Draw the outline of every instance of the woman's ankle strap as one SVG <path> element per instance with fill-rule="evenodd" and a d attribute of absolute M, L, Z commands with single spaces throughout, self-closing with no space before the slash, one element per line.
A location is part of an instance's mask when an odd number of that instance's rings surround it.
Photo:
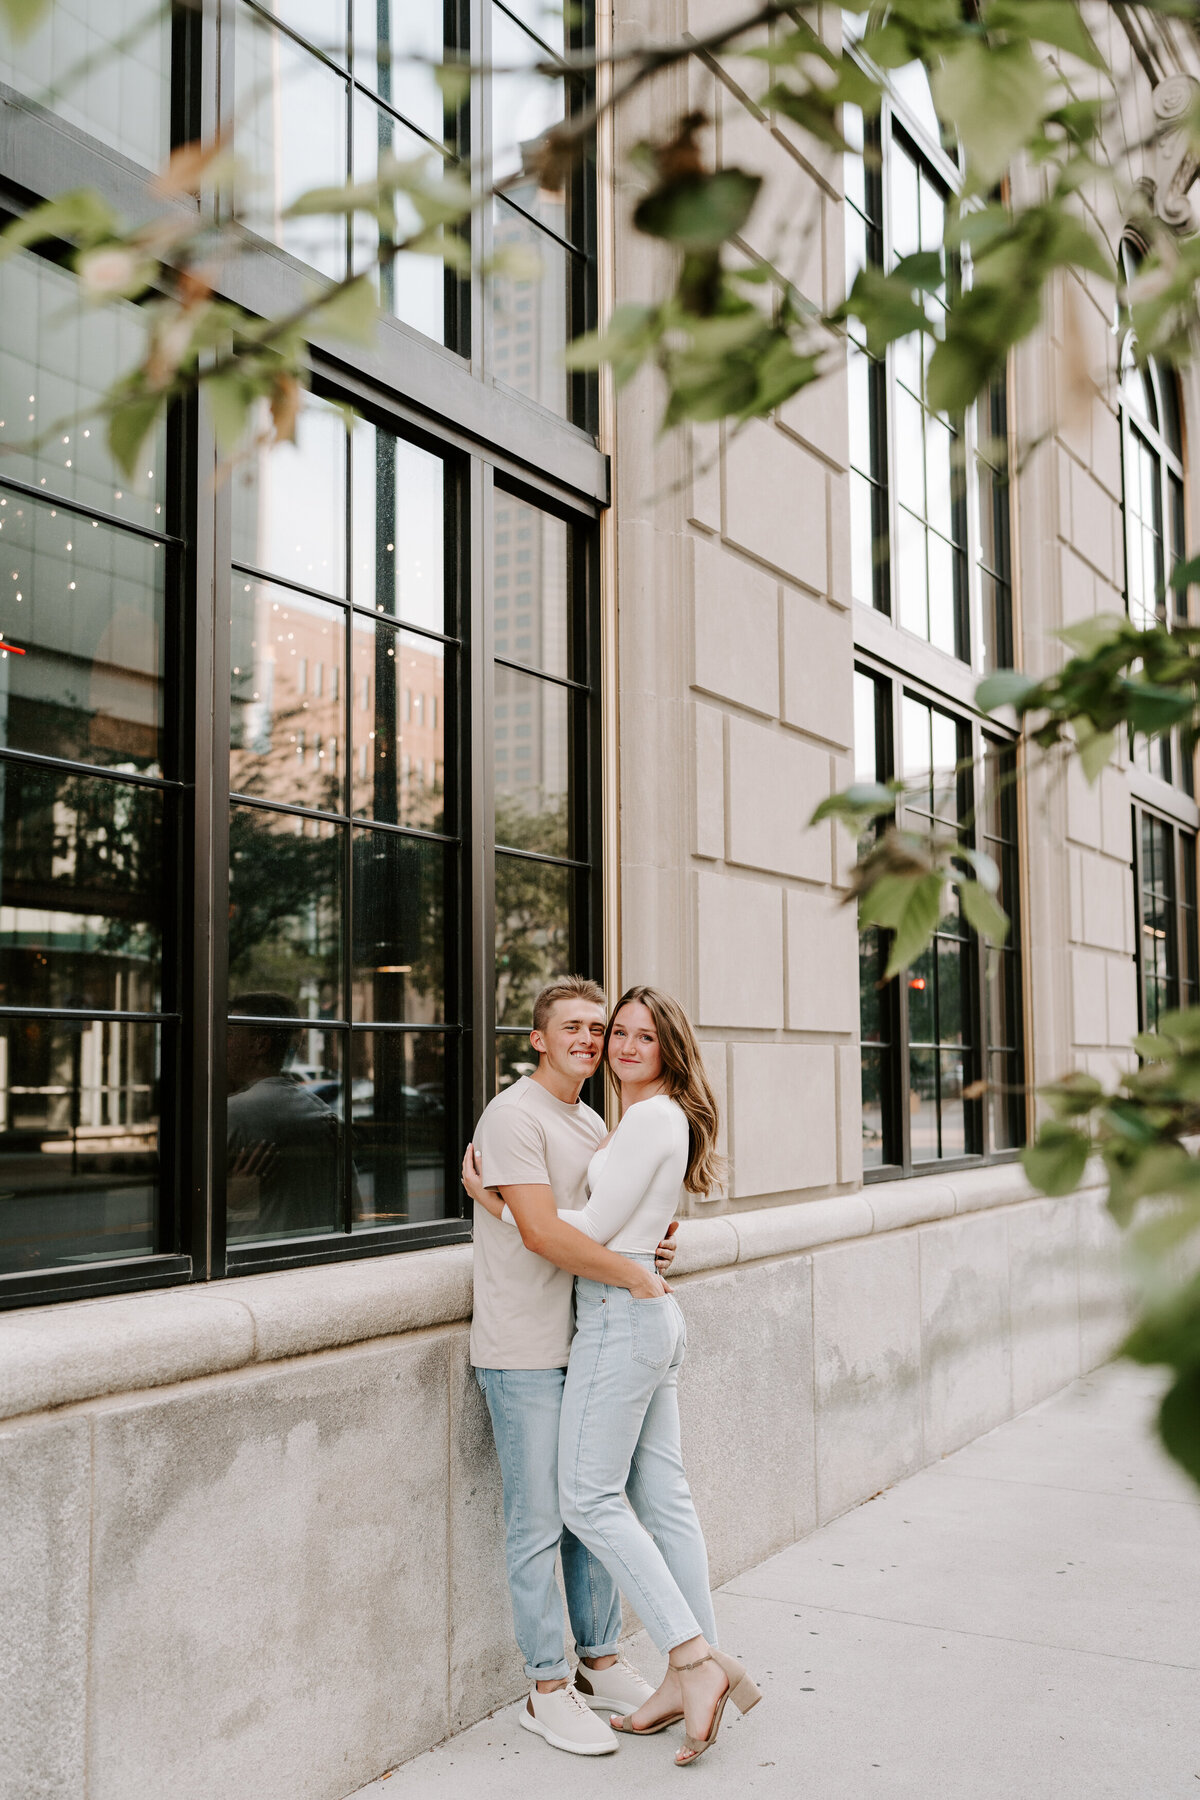
<path fill-rule="evenodd" d="M 687 1672 L 695 1669 L 707 1662 L 713 1660 L 711 1652 L 696 1660 L 685 1664 L 680 1664 L 669 1661 L 669 1666 L 677 1672 Z"/>

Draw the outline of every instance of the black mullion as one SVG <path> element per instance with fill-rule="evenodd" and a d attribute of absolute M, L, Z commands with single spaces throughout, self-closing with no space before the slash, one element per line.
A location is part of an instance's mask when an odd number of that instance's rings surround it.
<path fill-rule="evenodd" d="M 493 660 L 498 667 L 503 667 L 521 675 L 530 676 L 568 690 L 585 694 L 591 690 L 589 680 L 554 675 L 539 668 L 516 662 L 502 656 L 495 656 Z"/>
<path fill-rule="evenodd" d="M 326 69 L 340 77 L 344 81 L 348 79 L 349 63 L 339 63 L 331 57 L 329 53 L 302 36 L 299 31 L 274 13 L 267 12 L 259 0 L 241 0 L 261 22 L 260 27 L 269 38 L 272 32 L 278 31 L 320 62 Z"/>
<path fill-rule="evenodd" d="M 338 828 L 342 835 L 342 904 L 341 937 L 343 1019 L 348 1026 L 338 1031 L 342 1060 L 341 1207 L 344 1233 L 349 1237 L 353 1232 L 352 1201 L 353 1145 L 353 1041 L 348 1027 L 353 1018 L 354 896 L 354 827 L 351 822 L 355 747 L 352 736 L 354 677 L 353 652 L 353 510 L 355 441 L 353 433 L 347 433 L 343 501 L 344 523 L 344 555 L 343 584 L 348 602 L 344 610 L 345 705 L 346 755 L 343 773 L 343 807 Z"/>
<path fill-rule="evenodd" d="M 285 801 L 230 790 L 230 800 L 239 806 L 338 825 L 349 819 L 371 830 L 414 838 L 456 848 L 462 840 L 458 834 L 439 834 L 411 826 L 394 824 L 390 821 L 376 820 L 365 815 L 337 813 L 302 807 Z"/>
<path fill-rule="evenodd" d="M 532 39 L 545 54 L 546 60 L 557 64 L 565 77 L 574 73 L 563 60 L 562 55 L 546 43 L 543 37 L 501 0 L 492 0 L 493 5 L 507 16 L 512 23 L 525 35 Z"/>
<path fill-rule="evenodd" d="M 177 1024 L 182 1022 L 182 1013 L 176 1010 L 146 1012 L 60 1007 L 25 1007 L 6 1003 L 0 1005 L 0 1017 L 29 1020 L 60 1019 L 67 1021 L 112 1023 Z"/>
<path fill-rule="evenodd" d="M 156 547 L 161 544 L 169 550 L 180 550 L 184 543 L 182 536 L 165 529 L 158 529 L 144 525 L 137 521 L 113 515 L 102 509 L 86 505 L 77 500 L 60 495 L 56 490 L 33 486 L 7 475 L 0 474 L 0 488 L 20 497 L 97 522 L 117 531 L 146 540 Z M 170 509 L 171 495 L 165 496 Z"/>
<path fill-rule="evenodd" d="M 1135 803 L 1132 808 L 1133 868 L 1135 896 L 1135 938 L 1134 955 L 1137 986 L 1139 1032 L 1149 1030 L 1145 1000 L 1146 972 L 1143 892 L 1144 871 L 1141 838 L 1141 810 Z"/>
<path fill-rule="evenodd" d="M 591 866 L 589 862 L 577 858 L 557 857 L 550 854 L 510 847 L 498 841 L 495 844 L 496 854 L 523 860 L 540 862 L 549 866 L 574 870 L 585 870 Z"/>
<path fill-rule="evenodd" d="M 894 978 L 887 986 L 894 989 L 894 1001 L 896 1040 L 896 1078 L 895 1085 L 898 1107 L 898 1162 L 904 1175 L 910 1175 L 913 1169 L 911 1135 L 911 1086 L 908 991 L 907 984 Z M 887 683 L 891 694 L 887 720 L 889 735 L 887 750 L 892 776 L 904 765 L 904 747 L 902 717 L 903 686 L 898 680 Z"/>
<path fill-rule="evenodd" d="M 506 191 L 498 190 L 495 197 L 518 214 L 539 232 L 556 244 L 576 261 L 590 265 L 595 261 L 587 249 L 565 237 L 539 219 Z"/>
<path fill-rule="evenodd" d="M 40 753 L 4 746 L 0 748 L 0 760 L 43 768 L 54 772 L 100 778 L 119 785 L 133 785 L 156 790 L 165 794 L 177 794 L 184 791 L 187 784 L 179 779 L 149 776 L 141 773 L 86 763 Z"/>
<path fill-rule="evenodd" d="M 440 632 L 405 619 L 400 615 L 384 613 L 364 604 L 354 604 L 351 610 L 361 619 L 368 619 L 375 624 L 385 624 L 454 650 L 461 649 L 461 640 L 455 635 Z M 271 576 L 262 579 L 275 580 Z M 335 601 L 331 604 L 345 604 Z M 325 595 L 315 597 L 325 599 Z"/>

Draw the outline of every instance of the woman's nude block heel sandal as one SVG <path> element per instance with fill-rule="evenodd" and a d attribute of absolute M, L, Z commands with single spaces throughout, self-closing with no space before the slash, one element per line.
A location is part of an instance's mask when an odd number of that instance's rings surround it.
<path fill-rule="evenodd" d="M 699 1667 L 705 1661 L 714 1660 L 727 1676 L 728 1687 L 717 1703 L 706 1739 L 699 1739 L 687 1734 L 684 1748 L 691 1753 L 682 1763 L 677 1760 L 677 1766 L 688 1766 L 716 1742 L 726 1702 L 731 1700 L 741 1714 L 746 1714 L 762 1697 L 761 1692 L 739 1660 L 714 1648 L 707 1656 L 687 1665 L 675 1665 L 680 1673 Z"/>
<path fill-rule="evenodd" d="M 620 1734 L 640 1736 L 654 1735 L 683 1720 L 684 1716 L 681 1711 L 669 1715 L 649 1726 L 635 1729 L 629 1722 L 628 1716 L 623 1718 L 618 1715 L 612 1715 L 609 1720 L 610 1728 Z"/>

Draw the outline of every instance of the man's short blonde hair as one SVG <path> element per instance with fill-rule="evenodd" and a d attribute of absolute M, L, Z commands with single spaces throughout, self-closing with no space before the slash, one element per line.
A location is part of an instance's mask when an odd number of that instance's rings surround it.
<path fill-rule="evenodd" d="M 605 1008 L 607 1004 L 605 995 L 598 983 L 591 979 L 578 975 L 570 975 L 549 983 L 541 989 L 535 999 L 533 1010 L 533 1030 L 544 1033 L 554 1006 L 560 1000 L 586 1001 Z"/>

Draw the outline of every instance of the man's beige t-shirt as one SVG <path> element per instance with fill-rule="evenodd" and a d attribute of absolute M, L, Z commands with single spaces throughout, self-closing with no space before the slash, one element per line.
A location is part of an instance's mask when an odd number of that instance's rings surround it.
<path fill-rule="evenodd" d="M 470 1352 L 475 1367 L 515 1370 L 566 1367 L 573 1330 L 573 1276 L 525 1248 L 518 1230 L 474 1206 L 474 1305 Z M 585 1205 L 588 1163 L 607 1130 L 602 1118 L 586 1104 L 562 1102 L 526 1076 L 490 1101 L 475 1129 L 473 1143 L 481 1158 L 485 1186 L 550 1185 L 557 1207 L 574 1210 Z"/>

